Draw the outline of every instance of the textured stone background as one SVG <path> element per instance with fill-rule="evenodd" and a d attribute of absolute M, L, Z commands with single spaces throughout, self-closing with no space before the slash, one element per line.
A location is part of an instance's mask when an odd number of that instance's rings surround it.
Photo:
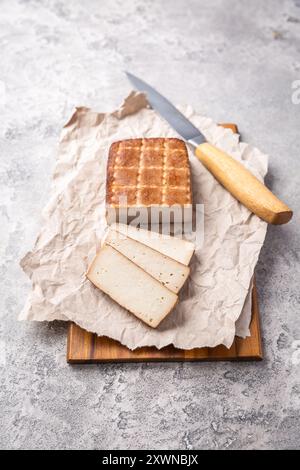
<path fill-rule="evenodd" d="M 49 1 L 1 0 L 0 5 L 0 39 L 1 61 L 0 73 L 1 223 L 1 320 L 0 325 L 1 417 L 0 448 L 67 449 L 147 448 L 162 449 L 239 448 L 282 449 L 299 447 L 300 435 L 300 362 L 299 299 L 299 132 L 300 105 L 292 104 L 292 82 L 300 79 L 300 0 L 293 0 L 212 0 L 155 0 Z M 147 79 L 176 103 L 190 103 L 199 111 L 219 121 L 237 122 L 244 138 L 271 155 L 268 183 L 296 212 L 291 224 L 281 227 L 270 227 L 257 269 L 257 276 L 262 318 L 265 360 L 257 364 L 184 364 L 104 365 L 72 368 L 65 363 L 66 329 L 64 324 L 19 324 L 16 319 L 31 286 L 18 266 L 18 260 L 32 245 L 39 226 L 41 210 L 47 200 L 59 132 L 75 105 L 87 105 L 99 110 L 112 110 L 131 89 L 122 72 L 125 67 Z"/>

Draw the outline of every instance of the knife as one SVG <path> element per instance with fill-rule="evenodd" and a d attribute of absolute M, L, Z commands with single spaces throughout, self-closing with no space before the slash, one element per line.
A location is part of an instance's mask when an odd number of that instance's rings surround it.
<path fill-rule="evenodd" d="M 208 142 L 200 131 L 169 101 L 146 83 L 129 72 L 125 72 L 129 80 L 137 90 L 146 93 L 148 101 L 154 110 L 158 112 L 175 130 L 186 142 L 194 147 L 196 156 L 201 162 L 220 183 L 239 201 L 251 211 L 265 221 L 272 224 L 283 224 L 288 222 L 291 218 L 293 214 L 292 210 L 275 196 L 272 192 L 239 162 L 225 152 Z"/>

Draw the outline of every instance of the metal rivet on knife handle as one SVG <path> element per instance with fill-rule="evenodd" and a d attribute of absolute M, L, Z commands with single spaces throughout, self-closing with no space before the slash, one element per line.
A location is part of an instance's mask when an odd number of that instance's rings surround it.
<path fill-rule="evenodd" d="M 293 214 L 292 210 L 284 203 L 280 200 L 262 183 L 250 172 L 244 166 L 229 155 L 209 143 L 203 143 L 197 147 L 195 152 L 197 157 L 202 163 L 225 188 L 239 201 L 251 211 L 268 223 L 277 225 L 287 223 L 291 218 Z"/>

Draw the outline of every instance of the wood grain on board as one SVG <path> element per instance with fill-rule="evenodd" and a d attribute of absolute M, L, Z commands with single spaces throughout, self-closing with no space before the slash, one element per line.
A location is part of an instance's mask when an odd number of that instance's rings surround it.
<path fill-rule="evenodd" d="M 67 343 L 67 361 L 71 364 L 82 364 L 108 362 L 155 362 L 163 361 L 167 362 L 176 361 L 225 361 L 262 360 L 262 352 L 257 291 L 254 283 L 252 298 L 252 316 L 250 328 L 251 336 L 247 338 L 243 339 L 236 337 L 230 349 L 228 349 L 224 346 L 218 346 L 214 348 L 197 348 L 190 350 L 183 350 L 170 346 L 160 349 L 153 347 L 143 347 L 132 351 L 117 341 L 106 337 L 99 337 L 95 334 L 85 331 L 77 325 L 73 323 L 69 323 Z M 230 128 L 237 133 L 237 127 L 233 124 L 221 124 L 225 127 Z"/>

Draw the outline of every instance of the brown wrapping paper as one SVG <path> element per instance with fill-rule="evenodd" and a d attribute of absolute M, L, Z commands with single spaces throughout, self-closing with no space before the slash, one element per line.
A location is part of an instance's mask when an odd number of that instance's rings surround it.
<path fill-rule="evenodd" d="M 176 136 L 175 132 L 152 110 L 148 108 L 145 97 L 141 94 L 131 93 L 119 110 L 113 113 L 101 114 L 86 108 L 77 108 L 73 115 L 62 131 L 53 182 L 51 198 L 43 213 L 44 222 L 33 249 L 21 261 L 22 267 L 32 281 L 32 291 L 20 316 L 20 320 L 50 321 L 56 319 L 71 320 L 87 330 L 116 339 L 132 349 L 148 345 L 160 348 L 169 344 L 186 349 L 223 344 L 230 348 L 236 332 L 236 321 L 241 335 L 246 337 L 250 320 L 252 277 L 265 236 L 267 225 L 235 200 L 191 154 L 191 167 L 193 180 L 194 202 L 204 204 L 204 237 L 202 246 L 198 246 L 191 263 L 191 277 L 180 294 L 180 303 L 155 331 L 145 325 L 110 299 L 86 280 L 85 273 L 100 244 L 105 228 L 105 183 L 106 161 L 110 144 L 119 139 L 141 137 Z M 241 161 L 257 176 L 262 180 L 267 170 L 267 156 L 247 144 L 239 142 L 238 136 L 194 112 L 189 106 L 181 110 L 205 135 L 208 140 Z"/>

